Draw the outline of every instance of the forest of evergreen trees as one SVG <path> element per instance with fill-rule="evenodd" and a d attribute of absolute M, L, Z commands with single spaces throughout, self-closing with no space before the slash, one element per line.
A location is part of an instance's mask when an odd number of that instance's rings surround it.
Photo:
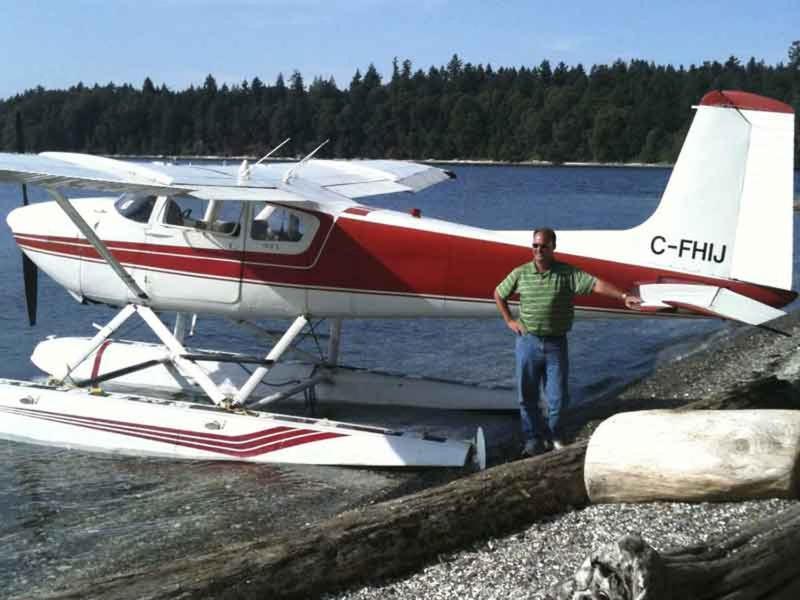
<path fill-rule="evenodd" d="M 446 66 L 413 71 L 411 61 L 395 62 L 387 82 L 371 64 L 364 74 L 357 71 L 347 89 L 339 89 L 333 80 L 314 79 L 308 87 L 297 70 L 285 81 L 281 75 L 271 87 L 258 78 L 231 86 L 219 86 L 210 74 L 202 86 L 175 92 L 146 79 L 140 89 L 128 84 L 87 87 L 81 83 L 67 90 L 49 90 L 39 87 L 0 102 L 0 149 L 15 151 L 15 114 L 23 114 L 28 151 L 64 150 L 114 155 L 189 155 L 260 156 L 289 136 L 293 140 L 278 153 L 283 156 L 302 155 L 330 137 L 319 157 L 344 157 L 428 159 L 480 159 L 511 161 L 673 162 L 690 122 L 691 108 L 706 92 L 716 89 L 737 89 L 759 93 L 788 103 L 800 112 L 800 43 L 790 45 L 787 62 L 772 66 L 751 58 L 745 65 L 733 56 L 723 63 L 715 61 L 688 67 L 661 66 L 638 60 L 583 68 L 543 62 L 536 67 L 500 67 L 466 64 L 455 54 Z"/>

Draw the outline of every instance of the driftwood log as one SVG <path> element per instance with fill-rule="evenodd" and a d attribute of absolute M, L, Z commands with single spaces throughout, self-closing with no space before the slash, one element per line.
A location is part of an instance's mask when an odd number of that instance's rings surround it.
<path fill-rule="evenodd" d="M 636 502 L 662 500 L 694 501 L 735 500 L 782 497 L 796 497 L 800 462 L 800 410 L 675 411 L 653 410 L 618 414 L 603 422 L 592 435 L 587 450 L 585 466 L 586 487 L 591 502 Z"/>
<path fill-rule="evenodd" d="M 445 552 L 461 549 L 475 542 L 520 529 L 549 514 L 556 514 L 589 504 L 584 483 L 585 441 L 580 441 L 561 451 L 503 465 L 415 494 L 350 511 L 282 537 L 231 546 L 213 554 L 198 554 L 162 565 L 161 569 L 133 570 L 111 576 L 71 581 L 71 588 L 49 596 L 53 598 L 307 598 L 372 579 L 400 575 L 421 567 Z M 793 385 L 769 376 L 727 396 L 705 400 L 697 408 L 753 408 L 757 407 L 786 408 L 795 406 L 798 393 Z M 609 414 L 597 414 L 594 418 L 606 418 Z"/>
<path fill-rule="evenodd" d="M 502 465 L 435 488 L 349 512 L 281 538 L 227 548 L 225 554 L 190 557 L 147 572 L 131 572 L 84 582 L 51 598 L 306 598 L 353 583 L 407 572 L 447 551 L 463 548 L 473 542 L 517 530 L 544 516 L 588 504 L 583 482 L 584 442 L 558 452 Z"/>
<path fill-rule="evenodd" d="M 587 600 L 603 598 L 607 600 L 718 600 L 726 599 L 747 600 L 795 600 L 800 597 L 800 562 L 795 558 L 800 545 L 800 506 L 795 506 L 777 515 L 751 525 L 735 535 L 717 538 L 709 543 L 658 553 L 638 536 L 623 536 L 616 543 L 597 549 L 582 564 L 573 578 L 561 584 L 548 595 L 549 600 Z"/>

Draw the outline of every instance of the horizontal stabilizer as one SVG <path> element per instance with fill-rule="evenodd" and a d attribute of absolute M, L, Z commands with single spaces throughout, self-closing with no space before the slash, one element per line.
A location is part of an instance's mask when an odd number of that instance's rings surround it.
<path fill-rule="evenodd" d="M 748 297 L 718 286 L 695 284 L 644 284 L 640 286 L 640 295 L 643 309 L 660 309 L 681 308 L 700 315 L 717 317 L 741 322 L 753 325 L 759 325 L 785 315 L 785 312 Z"/>

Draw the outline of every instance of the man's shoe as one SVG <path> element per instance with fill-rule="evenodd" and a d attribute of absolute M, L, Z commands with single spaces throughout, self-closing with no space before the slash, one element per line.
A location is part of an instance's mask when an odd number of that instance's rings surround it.
<path fill-rule="evenodd" d="M 534 441 L 530 440 L 525 443 L 525 444 L 521 452 L 521 457 L 526 458 L 536 456 L 544 453 L 548 450 L 543 445 Z"/>
<path fill-rule="evenodd" d="M 565 443 L 563 439 L 558 437 L 554 437 L 552 440 L 552 445 L 554 450 L 560 450 L 566 447 L 567 444 Z"/>

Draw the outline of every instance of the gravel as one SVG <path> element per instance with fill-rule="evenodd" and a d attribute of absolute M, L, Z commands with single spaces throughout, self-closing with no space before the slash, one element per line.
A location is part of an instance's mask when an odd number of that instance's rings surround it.
<path fill-rule="evenodd" d="M 408 577 L 376 582 L 361 588 L 324 596 L 328 600 L 412 599 L 438 600 L 505 599 L 542 599 L 555 584 L 572 576 L 586 557 L 600 545 L 613 542 L 625 534 L 638 533 L 657 551 L 687 546 L 732 533 L 753 522 L 773 515 L 796 504 L 798 500 L 768 500 L 724 503 L 665 503 L 596 505 L 562 514 L 535 523 L 525 530 L 506 537 L 489 539 L 461 551 L 440 555 L 436 564 L 430 564 Z M 613 399 L 614 409 L 679 406 L 701 398 L 731 393 L 736 387 L 766 376 L 774 376 L 798 384 L 800 377 L 800 312 L 795 312 L 772 324 L 794 337 L 786 337 L 748 327 L 730 338 L 717 341 L 661 367 L 651 376 L 631 386 Z M 597 412 L 609 409 L 608 403 Z"/>
<path fill-rule="evenodd" d="M 504 538 L 490 539 L 473 548 L 441 556 L 438 561 L 407 578 L 378 583 L 342 594 L 324 596 L 329 600 L 413 599 L 438 600 L 542 599 L 552 586 L 572 576 L 591 551 L 626 534 L 638 533 L 657 551 L 699 543 L 740 528 L 744 524 L 773 515 L 794 505 L 796 500 L 773 500 L 730 503 L 663 503 L 596 505 L 538 522 L 524 531 Z"/>

